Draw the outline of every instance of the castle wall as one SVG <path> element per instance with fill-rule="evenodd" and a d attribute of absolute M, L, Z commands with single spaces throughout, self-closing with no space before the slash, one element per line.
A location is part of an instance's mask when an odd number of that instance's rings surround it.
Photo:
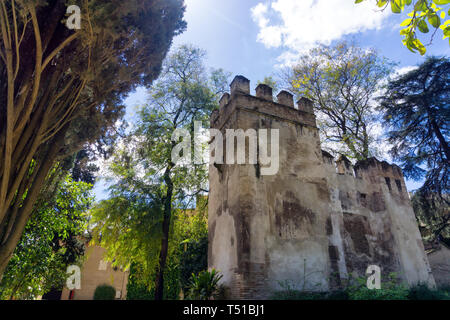
<path fill-rule="evenodd" d="M 261 175 L 262 164 L 210 164 L 209 225 L 209 268 L 220 270 L 223 275 L 223 283 L 230 288 L 230 298 L 268 298 L 273 291 L 281 289 L 280 283 L 284 283 L 295 289 L 320 291 L 329 290 L 340 286 L 349 273 L 364 275 L 369 264 L 376 264 L 382 267 L 382 275 L 391 272 L 396 272 L 409 283 L 433 281 L 400 169 L 375 159 L 357 164 L 354 169 L 346 158 L 336 161 L 320 149 L 320 141 L 311 104 L 305 99 L 299 100 L 297 108 L 293 107 L 292 95 L 284 91 L 277 96 L 280 103 L 273 102 L 270 87 L 260 85 L 256 90 L 257 97 L 249 95 L 249 81 L 238 75 L 231 85 L 231 95 L 225 94 L 220 103 L 222 108 L 211 116 L 211 127 L 222 130 L 226 147 L 226 129 L 279 129 L 279 169 L 276 175 Z M 386 183 L 389 177 L 390 189 Z"/>
<path fill-rule="evenodd" d="M 344 267 L 356 276 L 363 276 L 368 265 L 373 264 L 381 267 L 382 274 L 387 275 L 392 272 L 396 273 L 399 278 L 410 284 L 424 282 L 433 285 L 433 280 L 430 274 L 430 268 L 424 250 L 421 238 L 407 192 L 402 173 L 399 167 L 378 161 L 374 158 L 358 163 L 354 169 L 346 159 L 335 162 L 328 156 L 324 156 L 324 163 L 329 173 L 328 182 L 330 190 L 333 195 L 333 206 L 332 217 L 336 216 L 337 224 L 339 229 L 333 227 L 331 231 L 333 235 L 330 239 L 336 239 L 341 241 L 330 240 L 331 245 L 337 246 L 339 261 L 342 266 L 340 276 L 345 278 Z"/>

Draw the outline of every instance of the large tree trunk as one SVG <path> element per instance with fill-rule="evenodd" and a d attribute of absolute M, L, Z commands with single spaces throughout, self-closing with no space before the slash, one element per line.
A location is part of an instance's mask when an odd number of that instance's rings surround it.
<path fill-rule="evenodd" d="M 450 149 L 447 142 L 441 132 L 439 127 L 436 122 L 433 116 L 431 114 L 430 116 L 430 121 L 434 132 L 439 141 L 442 148 L 445 154 L 447 162 L 448 161 L 450 161 Z"/>
<path fill-rule="evenodd" d="M 161 247 L 159 259 L 159 266 L 157 272 L 156 283 L 155 296 L 155 300 L 162 300 L 164 291 L 164 274 L 166 263 L 168 251 L 169 239 L 170 226 L 172 205 L 173 187 L 173 183 L 170 176 L 171 170 L 173 166 L 171 163 L 165 170 L 164 176 L 164 180 L 167 186 L 167 190 L 164 203 L 164 211 L 162 228 L 162 232 Z"/>
<path fill-rule="evenodd" d="M 54 163 L 55 158 L 61 148 L 67 128 L 67 126 L 62 130 L 61 130 L 52 142 L 52 144 L 47 153 L 45 159 L 40 166 L 35 167 L 36 176 L 32 183 L 24 202 L 20 207 L 16 206 L 12 206 L 9 211 L 15 211 L 13 212 L 8 212 L 9 219 L 8 224 L 2 224 L 2 236 L 0 239 L 0 281 L 17 245 L 21 238 L 27 222 L 32 212 L 35 203 L 45 182 L 47 176 Z"/>

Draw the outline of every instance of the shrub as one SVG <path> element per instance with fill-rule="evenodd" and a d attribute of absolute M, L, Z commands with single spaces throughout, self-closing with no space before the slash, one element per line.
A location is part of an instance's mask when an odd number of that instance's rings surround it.
<path fill-rule="evenodd" d="M 363 277 L 349 279 L 349 285 L 346 290 L 348 294 L 350 300 L 407 300 L 408 288 L 398 281 L 396 273 L 390 273 L 387 278 L 387 280 L 381 283 L 381 289 L 367 289 L 367 279 Z"/>
<path fill-rule="evenodd" d="M 336 291 L 326 292 L 313 292 L 294 290 L 292 285 L 288 282 L 284 282 L 280 283 L 282 290 L 275 292 L 270 299 L 279 300 L 450 300 L 450 287 L 441 287 L 437 289 L 430 289 L 426 284 L 419 284 L 410 288 L 399 282 L 396 278 L 395 273 L 390 273 L 387 280 L 381 284 L 381 289 L 367 289 L 366 280 L 364 277 L 356 278 L 349 278 L 345 289 Z"/>
<path fill-rule="evenodd" d="M 216 297 L 219 292 L 219 287 L 218 283 L 222 277 L 214 268 L 210 271 L 201 271 L 198 275 L 192 274 L 190 289 L 186 298 L 196 300 L 209 300 Z"/>
<path fill-rule="evenodd" d="M 445 290 L 439 289 L 441 290 L 432 289 L 428 288 L 428 286 L 424 284 L 419 284 L 415 286 L 410 288 L 407 297 L 410 300 L 440 300 L 449 299 L 449 297 Z"/>
<path fill-rule="evenodd" d="M 350 300 L 407 300 L 408 290 L 405 286 L 399 285 L 399 286 L 387 288 L 377 289 L 369 289 L 364 286 L 349 290 L 348 293 Z"/>
<path fill-rule="evenodd" d="M 197 274 L 203 270 L 207 269 L 208 237 L 207 233 L 198 239 L 190 239 L 185 241 L 181 244 L 186 246 L 186 250 L 182 250 L 180 258 L 180 279 L 182 288 L 184 292 L 187 292 L 189 289 L 191 279 L 193 274 Z"/>
<path fill-rule="evenodd" d="M 94 300 L 113 300 L 115 299 L 116 289 L 110 285 L 104 284 L 103 285 L 99 285 L 96 289 L 94 295 Z"/>

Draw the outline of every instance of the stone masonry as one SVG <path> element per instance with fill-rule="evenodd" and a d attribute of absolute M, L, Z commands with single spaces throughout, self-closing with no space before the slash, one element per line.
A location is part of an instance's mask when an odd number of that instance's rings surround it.
<path fill-rule="evenodd" d="M 426 283 L 430 286 L 435 286 L 400 167 L 373 158 L 359 162 L 354 166 L 344 157 L 334 160 L 332 156 L 321 149 L 318 129 L 311 101 L 302 97 L 294 108 L 293 95 L 283 90 L 277 96 L 277 102 L 273 101 L 271 88 L 261 83 L 256 89 L 256 96 L 250 95 L 250 81 L 242 76 L 236 76 L 231 84 L 230 94 L 226 93 L 220 101 L 220 109 L 211 115 L 211 128 L 219 129 L 225 138 L 225 129 L 279 129 L 279 169 L 276 175 L 260 175 L 261 164 L 225 164 L 209 163 L 209 241 L 208 264 L 223 274 L 222 282 L 229 288 L 229 298 L 240 299 L 266 299 L 276 290 L 280 290 L 280 283 L 285 283 L 298 290 L 326 291 L 340 287 L 349 275 L 364 276 L 368 265 L 377 265 L 381 267 L 382 279 L 394 271 L 406 284 Z"/>

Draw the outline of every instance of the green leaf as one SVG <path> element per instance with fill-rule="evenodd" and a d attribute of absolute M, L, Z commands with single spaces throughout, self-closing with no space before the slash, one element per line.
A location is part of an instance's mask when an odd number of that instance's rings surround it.
<path fill-rule="evenodd" d="M 357 4 L 362 2 L 365 0 L 355 0 L 355 4 Z"/>
<path fill-rule="evenodd" d="M 450 0 L 433 0 L 434 3 L 438 5 L 442 5 L 449 4 L 450 2 Z"/>
<path fill-rule="evenodd" d="M 433 27 L 438 28 L 440 26 L 441 22 L 440 18 L 435 13 L 431 13 L 433 14 L 428 15 L 428 21 Z"/>
<path fill-rule="evenodd" d="M 401 26 L 407 26 L 411 23 L 412 19 L 408 18 L 409 19 L 405 19 L 400 25 Z"/>
<path fill-rule="evenodd" d="M 409 32 L 409 28 L 404 29 L 400 30 L 400 35 L 407 35 Z"/>
<path fill-rule="evenodd" d="M 421 55 L 424 55 L 426 53 L 426 49 L 424 45 L 422 44 L 420 40 L 416 38 L 416 39 L 413 40 L 413 42 L 415 46 L 418 50 Z"/>
<path fill-rule="evenodd" d="M 448 37 L 450 37 L 450 26 L 446 27 L 443 31 L 444 37 L 443 37 L 444 39 Z"/>
<path fill-rule="evenodd" d="M 377 5 L 379 7 L 384 7 L 386 5 L 387 1 L 388 0 L 378 0 Z"/>
<path fill-rule="evenodd" d="M 428 33 L 429 31 L 428 25 L 427 24 L 424 20 L 420 20 L 418 24 L 418 29 L 423 33 Z"/>
<path fill-rule="evenodd" d="M 424 0 L 420 0 L 415 4 L 414 9 L 414 11 L 418 12 L 419 11 L 426 11 L 427 9 L 426 1 Z"/>
<path fill-rule="evenodd" d="M 402 10 L 404 5 L 403 5 L 401 0 L 392 0 L 390 1 L 391 5 L 391 9 L 393 13 L 401 13 Z"/>

